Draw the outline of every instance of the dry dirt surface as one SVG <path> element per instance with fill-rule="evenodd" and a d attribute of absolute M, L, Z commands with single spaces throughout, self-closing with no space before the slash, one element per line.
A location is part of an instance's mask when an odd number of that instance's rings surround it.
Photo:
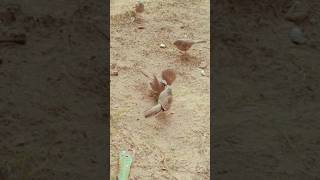
<path fill-rule="evenodd" d="M 213 38 L 214 44 L 214 67 L 215 71 L 214 82 L 215 109 L 214 114 L 214 126 L 212 130 L 214 155 L 213 160 L 213 175 L 216 180 L 223 179 L 269 179 L 285 180 L 320 179 L 320 162 L 319 105 L 320 55 L 319 50 L 320 30 L 320 2 L 316 0 L 302 0 L 296 10 L 291 11 L 294 1 L 288 0 L 271 1 L 267 0 L 257 1 L 245 1 L 229 0 L 227 1 L 215 1 L 213 12 L 217 16 L 213 16 L 214 26 Z M 306 38 L 305 44 L 297 45 L 291 42 L 288 35 L 290 30 L 296 26 L 303 30 Z M 294 22 L 289 21 L 288 15 L 289 11 L 297 13 L 298 21 Z"/>
<path fill-rule="evenodd" d="M 134 156 L 130 179 L 145 180 L 157 179 L 202 180 L 209 179 L 210 157 L 210 35 L 210 11 L 209 0 L 165 0 L 163 1 L 145 1 L 145 11 L 143 15 L 143 21 L 134 21 L 133 8 L 136 1 L 111 1 L 111 14 L 110 45 L 111 67 L 115 66 L 119 71 L 117 76 L 111 76 L 110 90 L 111 94 L 110 108 L 111 118 L 111 179 L 115 179 L 118 171 L 118 163 L 119 153 L 122 148 L 131 150 Z M 174 69 L 177 73 L 177 78 L 173 85 L 174 101 L 169 111 L 147 119 L 143 116 L 144 111 L 153 106 L 155 102 L 148 94 L 150 78 L 154 74 L 159 77 L 161 71 L 168 68 Z M 176 39 L 185 37 L 196 40 L 206 40 L 206 43 L 194 45 L 190 50 L 188 59 L 183 58 L 173 44 Z M 204 69 L 205 75 L 201 74 L 200 67 L 204 64 L 209 65 Z M 161 43 L 165 44 L 167 48 L 160 48 Z M 144 29 L 137 29 L 143 24 Z"/>
<path fill-rule="evenodd" d="M 25 45 L 0 42 L 0 179 L 11 180 L 68 179 L 102 179 L 106 176 L 105 169 L 107 141 L 106 134 L 106 121 L 108 117 L 105 113 L 107 109 L 106 79 L 107 69 L 107 40 L 102 32 L 106 32 L 106 27 L 100 26 L 106 23 L 106 11 L 105 2 L 90 1 L 49 1 L 35 0 L 31 1 L 17 0 L 0 0 L 0 36 L 1 40 L 12 33 L 25 34 L 27 41 Z"/>

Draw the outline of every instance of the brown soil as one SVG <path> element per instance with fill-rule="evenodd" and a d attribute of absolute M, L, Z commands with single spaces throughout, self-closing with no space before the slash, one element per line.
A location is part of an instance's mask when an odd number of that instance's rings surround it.
<path fill-rule="evenodd" d="M 271 179 L 284 180 L 319 179 L 320 159 L 319 151 L 320 146 L 319 139 L 319 97 L 320 62 L 319 43 L 320 35 L 319 31 L 320 25 L 319 0 L 301 0 L 302 4 L 309 6 L 308 17 L 296 25 L 285 18 L 293 1 L 289 0 L 271 1 L 264 0 L 260 1 L 245 1 L 227 0 L 214 4 L 214 14 L 213 18 L 215 29 L 213 37 L 214 45 L 214 64 L 215 68 L 214 95 L 216 100 L 213 104 L 214 108 L 214 128 L 212 129 L 214 154 L 213 161 L 215 179 Z M 295 25 L 303 29 L 308 41 L 301 45 L 292 44 L 287 34 Z"/>
<path fill-rule="evenodd" d="M 47 1 L 35 0 L 31 1 L 11 0 L 2 0 L 0 4 L 0 38 L 4 38 L 12 33 L 25 34 L 27 42 L 23 45 L 12 43 L 0 43 L 0 153 L 0 179 L 12 180 L 65 179 L 102 179 L 107 176 L 105 172 L 106 152 L 106 131 L 105 126 L 107 117 L 106 110 L 106 84 L 107 64 L 107 40 L 102 34 L 107 28 L 100 26 L 105 24 L 107 16 L 105 2 L 89 1 Z M 14 13 L 15 18 L 7 14 L 8 9 Z"/>
<path fill-rule="evenodd" d="M 184 0 L 146 1 L 143 16 L 144 22 L 133 22 L 132 6 L 133 8 L 135 1 L 111 1 L 111 47 L 110 51 L 111 59 L 111 65 L 117 66 L 119 70 L 118 76 L 111 76 L 110 88 L 111 92 L 110 110 L 111 116 L 111 178 L 115 179 L 118 171 L 117 167 L 119 151 L 123 148 L 132 150 L 134 157 L 130 179 L 179 179 L 183 180 L 194 179 L 209 179 L 210 157 L 210 50 L 210 11 L 209 0 Z M 155 104 L 154 100 L 148 94 L 150 79 L 143 74 L 152 77 L 152 74 L 160 75 L 161 71 L 169 67 L 177 71 L 177 78 L 173 85 L 174 101 L 170 110 L 155 117 L 144 119 L 143 112 Z M 196 40 L 206 40 L 206 43 L 194 45 L 188 52 L 190 56 L 186 59 L 181 58 L 179 51 L 174 47 L 173 43 L 176 39 L 185 37 Z M 205 70 L 206 75 L 202 77 L 200 67 L 201 63 L 207 63 Z M 161 43 L 165 44 L 167 48 L 160 48 Z M 142 23 L 145 29 L 137 29 Z"/>

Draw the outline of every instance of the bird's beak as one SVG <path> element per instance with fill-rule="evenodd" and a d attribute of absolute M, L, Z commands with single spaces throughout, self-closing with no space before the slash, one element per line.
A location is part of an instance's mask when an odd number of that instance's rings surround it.
<path fill-rule="evenodd" d="M 165 86 L 167 86 L 167 82 L 164 80 L 160 80 L 160 84 L 161 83 Z"/>

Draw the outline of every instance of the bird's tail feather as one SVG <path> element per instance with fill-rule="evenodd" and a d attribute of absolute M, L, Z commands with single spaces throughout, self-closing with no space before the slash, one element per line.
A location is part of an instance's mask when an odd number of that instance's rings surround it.
<path fill-rule="evenodd" d="M 145 118 L 149 117 L 158 113 L 161 111 L 161 106 L 162 105 L 158 104 L 154 106 L 150 109 L 148 110 L 144 113 Z"/>
<path fill-rule="evenodd" d="M 205 43 L 207 41 L 203 40 L 199 40 L 201 41 L 195 41 L 196 45 L 198 43 Z"/>

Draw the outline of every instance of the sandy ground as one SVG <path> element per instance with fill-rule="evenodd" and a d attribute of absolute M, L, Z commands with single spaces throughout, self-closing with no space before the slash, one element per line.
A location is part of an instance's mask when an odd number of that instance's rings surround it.
<path fill-rule="evenodd" d="M 131 11 L 135 1 L 111 1 L 111 47 L 110 51 L 111 65 L 119 66 L 119 76 L 111 76 L 110 90 L 111 94 L 110 108 L 111 118 L 111 178 L 115 179 L 117 172 L 118 157 L 119 151 L 123 148 L 133 150 L 134 160 L 131 170 L 131 179 L 141 179 L 145 180 L 152 179 L 172 179 L 189 180 L 209 179 L 210 157 L 210 50 L 210 11 L 209 0 L 166 0 L 162 1 L 145 1 L 144 25 L 145 29 L 138 29 L 139 24 L 132 21 Z M 171 110 L 156 117 L 144 119 L 143 112 L 154 105 L 154 101 L 148 94 L 150 79 L 141 72 L 150 76 L 154 73 L 159 77 L 162 70 L 169 68 L 176 69 L 177 78 L 173 85 L 174 100 Z M 186 37 L 191 39 L 208 41 L 203 44 L 194 45 L 189 52 L 189 59 L 182 59 L 179 52 L 172 43 L 177 39 Z M 197 67 L 202 63 L 207 63 L 209 67 L 205 69 L 206 76 L 201 76 L 201 70 Z M 166 48 L 160 48 L 161 43 L 165 44 Z"/>
<path fill-rule="evenodd" d="M 319 45 L 320 35 L 319 31 L 320 25 L 319 1 L 300 1 L 304 4 L 309 6 L 307 18 L 300 23 L 295 24 L 289 21 L 285 17 L 293 2 L 289 0 L 271 1 L 233 1 L 221 1 L 215 4 L 213 41 L 215 47 L 213 51 L 215 71 L 214 90 L 215 101 L 213 105 L 215 109 L 214 114 L 214 126 L 212 130 L 214 155 L 213 160 L 214 176 L 216 180 L 223 179 L 272 179 L 283 180 L 320 179 L 319 171 L 320 167 L 319 114 L 319 97 L 320 61 Z M 307 40 L 304 45 L 295 45 L 289 40 L 288 33 L 293 26 L 298 26 L 303 30 Z"/>
<path fill-rule="evenodd" d="M 11 33 L 22 33 L 26 35 L 28 41 L 24 46 L 10 43 L 0 43 L 0 155 L 0 180 L 63 179 L 103 179 L 107 176 L 105 172 L 107 143 L 106 129 L 107 109 L 106 81 L 107 67 L 107 40 L 100 32 L 106 32 L 106 27 L 102 26 L 107 18 L 105 2 L 87 1 L 56 1 L 44 2 L 40 0 L 29 1 L 19 0 L 2 0 L 0 4 L 0 30 L 1 38 Z M 8 9 L 14 11 L 15 18 L 5 18 L 2 13 L 6 14 Z"/>

